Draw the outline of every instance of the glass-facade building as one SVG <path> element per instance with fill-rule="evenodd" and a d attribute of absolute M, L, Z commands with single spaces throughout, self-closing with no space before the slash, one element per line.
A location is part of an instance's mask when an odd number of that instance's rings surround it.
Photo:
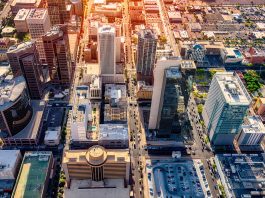
<path fill-rule="evenodd" d="M 178 105 L 179 96 L 182 95 L 181 92 L 180 82 L 182 77 L 178 67 L 171 67 L 167 69 L 165 69 L 163 84 L 164 84 L 164 88 L 162 91 L 163 96 L 161 98 L 161 110 L 159 126 L 158 132 L 158 136 L 164 136 L 169 135 L 171 134 L 174 122 L 176 120 Z"/>
<path fill-rule="evenodd" d="M 209 135 L 212 145 L 219 146 L 228 145 L 232 146 L 236 135 L 239 133 L 241 125 L 242 124 L 251 100 L 249 95 L 242 82 L 236 73 L 230 72 L 219 72 L 215 74 L 215 75 L 211 83 L 207 98 L 202 115 L 205 123 L 206 129 Z"/>

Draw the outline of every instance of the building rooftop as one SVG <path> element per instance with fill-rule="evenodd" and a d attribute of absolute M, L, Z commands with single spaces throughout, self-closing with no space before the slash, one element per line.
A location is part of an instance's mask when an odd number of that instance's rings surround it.
<path fill-rule="evenodd" d="M 27 42 L 19 43 L 19 44 L 11 46 L 8 50 L 8 53 L 16 53 L 22 50 L 24 50 L 28 48 L 31 48 L 34 43 L 33 41 L 29 41 Z"/>
<path fill-rule="evenodd" d="M 217 81 L 224 97 L 229 104 L 234 104 L 249 105 L 251 100 L 251 99 L 244 85 L 236 73 L 230 72 L 217 72 L 214 77 Z"/>
<path fill-rule="evenodd" d="M 265 173 L 264 158 L 262 155 L 254 154 L 219 154 L 215 156 L 217 168 L 219 174 L 226 193 L 226 197 L 243 197 L 243 195 L 250 197 L 254 196 L 258 191 L 262 191 L 265 186 Z"/>
<path fill-rule="evenodd" d="M 130 189 L 129 187 L 125 188 L 124 187 L 124 180 L 122 179 L 104 179 L 104 183 L 103 183 L 102 187 L 98 188 L 97 187 L 93 187 L 93 182 L 90 180 L 71 180 L 71 184 L 69 189 L 65 189 L 64 193 L 64 197 L 67 198 L 71 198 L 76 197 L 81 198 L 85 198 L 89 195 L 92 197 L 97 197 L 118 198 L 127 198 L 129 197 Z"/>
<path fill-rule="evenodd" d="M 47 12 L 47 9 L 37 8 L 39 9 L 31 9 L 29 15 L 28 14 L 28 19 L 44 19 L 47 14 L 48 10 Z"/>
<path fill-rule="evenodd" d="M 156 33 L 155 35 L 154 32 L 150 29 L 141 29 L 139 32 L 139 36 L 144 39 L 157 39 Z"/>
<path fill-rule="evenodd" d="M 111 34 L 115 34 L 115 28 L 109 25 L 103 25 L 103 26 L 98 28 L 98 33 L 102 33 L 106 34 L 107 33 Z"/>
<path fill-rule="evenodd" d="M 130 158 L 128 150 L 124 149 L 105 149 L 104 151 L 106 152 L 107 158 L 107 162 L 111 163 L 120 161 L 120 162 L 124 161 L 125 162 L 130 162 Z M 80 162 L 87 162 L 86 157 L 88 150 L 69 150 L 64 152 L 63 163 Z"/>
<path fill-rule="evenodd" d="M 40 152 L 26 152 L 24 156 L 20 171 L 13 192 L 12 197 L 30 197 L 39 198 L 43 197 L 43 193 L 45 182 L 48 176 L 50 175 L 47 175 L 49 171 L 49 166 L 52 155 L 52 152 L 44 151 Z"/>
<path fill-rule="evenodd" d="M 194 61 L 192 60 L 182 60 L 181 63 L 181 67 L 180 65 L 181 69 L 181 70 L 185 70 L 196 69 L 196 65 Z"/>
<path fill-rule="evenodd" d="M 127 124 L 100 124 L 99 135 L 99 139 L 102 140 L 128 140 L 128 129 Z"/>
<path fill-rule="evenodd" d="M 89 98 L 89 87 L 84 85 L 82 85 L 77 87 L 75 91 L 74 104 L 75 104 L 72 111 L 73 111 L 73 117 L 71 125 L 71 139 L 74 140 L 82 141 L 87 141 L 88 124 L 90 124 L 88 122 L 92 121 L 92 109 L 91 104 Z"/>
<path fill-rule="evenodd" d="M 16 164 L 17 160 L 20 156 L 20 151 L 18 150 L 0 150 L 0 180 L 11 179 L 15 179 L 13 173 L 13 169 L 15 169 Z"/>
<path fill-rule="evenodd" d="M 126 100 L 126 85 L 122 84 L 106 84 L 105 87 L 105 99 L 113 99 L 118 102 L 118 101 L 122 100 Z"/>
<path fill-rule="evenodd" d="M 8 108 L 13 105 L 13 104 L 26 88 L 26 84 L 25 80 L 23 76 L 19 76 L 14 78 L 12 75 L 7 75 L 9 76 L 4 76 L 0 77 L 0 111 L 2 111 Z"/>
<path fill-rule="evenodd" d="M 20 9 L 14 19 L 16 21 L 22 20 L 22 21 L 26 20 L 27 17 L 30 11 L 30 9 Z"/>
<path fill-rule="evenodd" d="M 180 19 L 181 21 L 181 16 L 180 12 L 173 11 L 169 11 L 168 14 L 169 18 L 172 19 Z"/>
<path fill-rule="evenodd" d="M 36 100 L 31 100 L 31 103 L 30 103 L 33 109 L 33 114 L 31 119 L 27 126 L 21 131 L 15 135 L 10 138 L 12 138 L 35 139 L 37 138 L 38 134 L 40 131 L 40 126 L 42 121 L 42 117 L 45 106 L 45 102 L 44 101 Z"/>
<path fill-rule="evenodd" d="M 248 116 L 245 120 L 244 124 L 241 126 L 243 131 L 245 132 L 243 133 L 264 133 L 265 135 L 265 127 L 263 123 L 262 122 L 262 121 L 259 116 Z"/>
<path fill-rule="evenodd" d="M 40 4 L 38 3 L 42 0 L 14 0 L 11 5 L 12 6 L 16 6 L 18 4 Z"/>
<path fill-rule="evenodd" d="M 92 75 L 92 80 L 91 81 L 90 88 L 94 88 L 101 89 L 101 77 L 97 75 Z"/>
<path fill-rule="evenodd" d="M 57 35 L 61 36 L 63 35 L 63 32 L 61 28 L 63 28 L 61 26 L 57 25 L 56 25 L 52 27 L 51 28 L 45 35 L 46 36 L 50 36 L 59 34 Z"/>
<path fill-rule="evenodd" d="M 149 85 L 146 85 L 145 81 L 137 81 L 137 86 L 138 90 L 153 91 L 153 86 Z"/>

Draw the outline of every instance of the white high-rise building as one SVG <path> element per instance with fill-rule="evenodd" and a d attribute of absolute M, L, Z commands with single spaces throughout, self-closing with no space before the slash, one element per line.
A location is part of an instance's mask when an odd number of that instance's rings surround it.
<path fill-rule="evenodd" d="M 236 73 L 230 72 L 219 72 L 215 74 L 212 80 L 207 98 L 202 114 L 206 128 L 212 143 L 214 146 L 228 145 L 232 146 L 235 137 L 239 132 L 242 123 L 247 110 L 249 107 L 251 99 L 247 91 L 242 82 Z"/>
<path fill-rule="evenodd" d="M 115 70 L 116 62 L 116 55 L 115 28 L 106 24 L 98 29 L 98 57 L 100 70 L 100 74 L 103 75 L 112 75 L 116 74 L 116 68 Z"/>
<path fill-rule="evenodd" d="M 47 9 L 40 8 L 38 9 L 31 9 L 29 14 L 27 18 L 27 23 L 30 35 L 32 39 L 36 41 L 36 44 L 40 59 L 40 60 L 42 63 L 46 63 L 46 59 L 43 42 L 42 40 L 42 36 L 48 32 L 51 28 L 51 25 Z"/>
<path fill-rule="evenodd" d="M 180 69 L 181 60 L 176 58 L 172 58 L 170 59 L 158 60 L 156 66 L 154 70 L 154 82 L 151 109 L 149 120 L 149 129 L 154 129 L 158 130 L 158 135 L 169 135 L 171 132 L 173 122 L 177 111 L 179 99 L 181 96 L 181 92 L 180 88 L 179 83 L 182 77 L 181 73 L 179 69 Z"/>

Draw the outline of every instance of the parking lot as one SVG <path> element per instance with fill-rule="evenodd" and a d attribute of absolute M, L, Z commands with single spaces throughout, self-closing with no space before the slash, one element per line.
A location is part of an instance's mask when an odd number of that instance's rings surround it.
<path fill-rule="evenodd" d="M 146 169 L 148 176 L 149 196 L 152 197 L 170 198 L 177 197 L 187 197 L 194 198 L 207 197 L 211 197 L 210 192 L 209 191 L 207 196 L 208 187 L 208 183 L 203 173 L 204 171 L 202 166 L 200 160 L 193 161 L 191 160 L 180 160 L 176 161 L 170 160 L 172 161 L 166 160 L 168 161 L 157 161 L 147 162 L 147 169 Z"/>

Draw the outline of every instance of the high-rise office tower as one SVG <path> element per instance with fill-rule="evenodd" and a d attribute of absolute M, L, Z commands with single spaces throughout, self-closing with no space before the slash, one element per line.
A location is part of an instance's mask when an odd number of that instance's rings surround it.
<path fill-rule="evenodd" d="M 171 58 L 173 59 L 161 60 L 158 61 L 154 70 L 154 82 L 152 99 L 150 116 L 149 121 L 149 129 L 157 130 L 157 135 L 163 137 L 170 135 L 172 131 L 175 120 L 176 121 L 179 102 L 182 95 L 180 84 L 181 79 L 182 81 L 182 76 L 179 69 L 180 67 L 181 60 Z"/>
<path fill-rule="evenodd" d="M 98 57 L 100 70 L 100 74 L 105 75 L 114 75 L 116 72 L 115 65 L 116 67 L 116 58 L 115 47 L 116 49 L 115 42 L 115 28 L 106 24 L 98 29 Z"/>
<path fill-rule="evenodd" d="M 236 73 L 230 72 L 217 72 L 213 78 L 211 83 L 207 98 L 202 114 L 206 128 L 210 138 L 212 144 L 216 146 L 228 145 L 232 146 L 235 137 L 239 132 L 240 127 L 242 123 L 247 110 L 249 107 L 251 99 L 247 91 L 242 82 Z"/>
<path fill-rule="evenodd" d="M 150 81 L 151 76 L 152 77 L 156 56 L 157 40 L 157 36 L 149 29 L 140 30 L 138 34 L 138 39 L 136 60 L 137 72 L 138 73 L 137 78 L 140 80 L 146 80 Z"/>
<path fill-rule="evenodd" d="M 41 8 L 39 9 L 31 9 L 27 18 L 27 23 L 29 31 L 30 34 L 32 39 L 36 41 L 37 51 L 38 49 L 39 56 L 41 63 L 46 63 L 46 59 L 43 44 L 42 37 L 45 33 L 49 31 L 51 27 L 50 20 L 49 18 L 47 9 L 43 9 Z"/>
<path fill-rule="evenodd" d="M 69 21 L 70 19 L 70 10 L 67 10 L 67 0 L 47 0 L 47 6 L 50 19 L 52 26 L 55 25 L 60 24 L 64 24 L 64 23 Z"/>
<path fill-rule="evenodd" d="M 26 81 L 29 93 L 31 98 L 34 99 L 40 99 L 42 95 L 43 88 L 43 84 L 44 80 L 41 65 L 39 61 L 39 58 L 36 47 L 35 42 L 26 42 L 15 46 L 10 47 L 7 53 L 7 54 L 13 75 L 16 76 L 23 75 Z"/>
<path fill-rule="evenodd" d="M 56 84 L 66 85 L 67 87 L 70 83 L 71 79 L 72 66 L 71 68 L 71 58 L 70 54 L 69 41 L 67 33 L 66 26 L 54 26 L 53 28 L 42 37 L 44 45 L 45 54 L 46 54 L 49 72 L 50 77 L 52 82 Z"/>

